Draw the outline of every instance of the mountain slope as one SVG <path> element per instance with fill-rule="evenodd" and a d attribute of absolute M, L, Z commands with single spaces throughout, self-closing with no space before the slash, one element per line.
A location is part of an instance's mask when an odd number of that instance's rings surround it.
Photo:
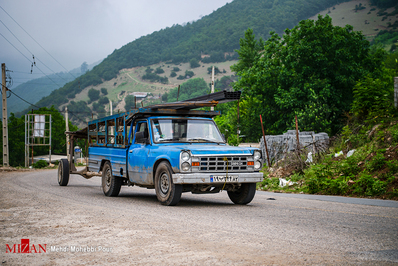
<path fill-rule="evenodd" d="M 48 75 L 44 77 L 33 79 L 29 81 L 19 85 L 14 88 L 10 88 L 14 93 L 18 95 L 32 103 L 36 103 L 37 102 L 44 97 L 48 96 L 53 91 L 59 89 L 59 86 L 64 86 L 67 82 L 71 82 L 77 77 L 83 74 L 80 67 L 72 70 L 67 73 L 65 72 L 61 72 L 53 74 Z M 12 113 L 20 112 L 27 108 L 29 108 L 29 104 L 25 102 L 13 95 L 7 100 L 7 105 L 8 117 Z M 97 62 L 87 66 L 88 71 L 96 65 L 101 62 Z"/>
<path fill-rule="evenodd" d="M 175 63 L 186 62 L 193 58 L 200 59 L 203 53 L 210 54 L 214 58 L 221 53 L 221 58 L 212 61 L 225 61 L 223 52 L 232 52 L 239 47 L 239 39 L 244 36 L 244 31 L 249 27 L 253 28 L 258 37 L 266 38 L 271 30 L 281 33 L 285 29 L 294 27 L 300 20 L 305 19 L 314 14 L 345 0 L 268 0 L 264 1 L 248 0 L 236 0 L 195 22 L 189 23 L 183 26 L 179 25 L 164 29 L 142 37 L 116 50 L 111 54 L 100 64 L 84 75 L 69 83 L 60 89 L 55 91 L 37 103 L 38 106 L 49 106 L 53 105 L 60 106 L 69 101 L 64 95 L 77 94 L 87 87 L 100 84 L 105 81 L 115 78 L 121 69 L 150 65 L 155 63 L 171 61 Z"/>

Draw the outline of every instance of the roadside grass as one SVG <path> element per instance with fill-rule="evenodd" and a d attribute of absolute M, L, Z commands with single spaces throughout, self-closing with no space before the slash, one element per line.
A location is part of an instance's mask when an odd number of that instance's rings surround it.
<path fill-rule="evenodd" d="M 376 119 L 353 129 L 346 126 L 341 134 L 324 154 L 318 154 L 313 164 L 305 163 L 306 156 L 294 157 L 304 165 L 302 169 L 291 169 L 291 165 L 298 163 L 293 161 L 286 161 L 278 168 L 263 169 L 265 179 L 258 185 L 258 189 L 279 192 L 350 196 L 357 197 L 367 197 L 398 200 L 398 122 L 394 117 L 383 121 Z M 292 185 L 283 187 L 279 186 L 280 177 L 290 181 Z M 348 157 L 347 152 L 355 149 L 353 155 Z M 335 157 L 335 153 L 343 151 L 342 155 Z"/>

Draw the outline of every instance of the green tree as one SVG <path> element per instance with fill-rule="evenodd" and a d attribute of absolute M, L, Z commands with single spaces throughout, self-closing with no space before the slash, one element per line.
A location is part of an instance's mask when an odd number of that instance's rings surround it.
<path fill-rule="evenodd" d="M 9 151 L 10 155 L 9 157 L 11 166 L 24 166 L 25 160 L 24 156 L 25 152 L 25 117 L 23 116 L 19 118 L 15 117 L 15 116 L 12 112 L 8 120 L 9 134 Z M 65 133 L 65 120 L 63 115 L 57 110 L 52 106 L 51 108 L 47 108 L 43 107 L 33 111 L 34 114 L 51 114 L 52 123 L 51 124 L 52 141 L 51 144 L 52 153 L 65 154 L 66 150 L 65 144 L 66 140 Z M 42 147 L 36 147 L 33 149 L 34 153 L 34 156 L 39 155 L 48 154 L 49 150 L 49 146 L 44 146 Z M 78 128 L 69 121 L 69 131 L 76 131 Z"/>
<path fill-rule="evenodd" d="M 190 63 L 190 68 L 195 68 L 200 67 L 199 61 L 195 58 L 192 58 L 189 63 Z"/>
<path fill-rule="evenodd" d="M 231 70 L 235 72 L 239 72 L 251 68 L 255 62 L 257 62 L 261 55 L 260 51 L 264 49 L 264 42 L 262 39 L 256 40 L 252 29 L 249 28 L 245 33 L 245 37 L 240 39 L 239 43 L 240 45 L 240 49 L 235 51 L 239 54 L 239 59 L 238 63 L 231 66 Z"/>
<path fill-rule="evenodd" d="M 172 71 L 170 75 L 170 77 L 174 77 L 177 76 L 176 72 Z"/>
<path fill-rule="evenodd" d="M 127 95 L 129 96 L 126 96 L 124 100 L 125 102 L 125 108 L 126 112 L 129 111 L 135 107 L 135 96 L 131 95 Z"/>
<path fill-rule="evenodd" d="M 333 135 L 343 127 L 343 114 L 349 111 L 353 100 L 353 88 L 356 82 L 370 73 L 376 74 L 380 72 L 380 68 L 384 53 L 379 49 L 371 50 L 369 43 L 360 32 L 353 31 L 352 26 L 348 25 L 343 28 L 333 25 L 330 17 L 326 15 L 325 17 L 319 16 L 317 21 L 309 20 L 304 20 L 291 30 L 286 29 L 282 39 L 275 33 L 271 32 L 271 38 L 266 41 L 263 51 L 259 52 L 253 65 L 248 61 L 235 68 L 241 78 L 235 85 L 235 89 L 243 90 L 245 97 L 254 97 L 258 99 L 260 108 L 254 108 L 258 112 L 256 116 L 262 114 L 269 133 L 281 133 L 293 127 L 295 114 L 298 118 L 300 130 L 324 131 Z M 247 54 L 251 55 L 250 48 L 256 50 L 254 45 L 248 47 L 241 47 L 242 52 L 248 50 Z"/>
<path fill-rule="evenodd" d="M 164 71 L 161 67 L 159 67 L 155 69 L 155 73 L 157 74 L 161 74 L 165 72 Z"/>
<path fill-rule="evenodd" d="M 108 93 L 107 89 L 105 88 L 101 88 L 101 92 L 103 95 L 107 95 Z"/>
<path fill-rule="evenodd" d="M 88 91 L 88 96 L 91 102 L 98 100 L 100 97 L 100 91 L 96 90 L 92 88 Z"/>

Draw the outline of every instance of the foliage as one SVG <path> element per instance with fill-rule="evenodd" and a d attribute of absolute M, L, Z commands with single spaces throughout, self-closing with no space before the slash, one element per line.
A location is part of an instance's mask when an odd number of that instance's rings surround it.
<path fill-rule="evenodd" d="M 100 96 L 100 91 L 96 90 L 92 88 L 88 91 L 88 96 L 91 102 L 98 100 Z"/>
<path fill-rule="evenodd" d="M 387 8 L 395 6 L 397 4 L 395 0 L 370 0 L 371 5 L 374 5 L 380 8 Z"/>
<path fill-rule="evenodd" d="M 161 74 L 165 72 L 161 67 L 159 67 L 155 69 L 155 73 L 157 74 Z"/>
<path fill-rule="evenodd" d="M 173 67 L 173 70 L 171 71 L 177 72 L 181 70 L 177 67 Z"/>
<path fill-rule="evenodd" d="M 200 67 L 199 60 L 195 58 L 192 58 L 189 62 L 190 64 L 190 68 L 195 68 Z"/>
<path fill-rule="evenodd" d="M 44 160 L 40 160 L 38 161 L 32 165 L 34 169 L 35 168 L 38 169 L 47 167 L 48 165 L 48 163 Z"/>
<path fill-rule="evenodd" d="M 393 85 L 394 81 L 392 76 L 386 74 L 379 79 L 373 79 L 369 75 L 362 80 L 361 80 L 355 85 L 353 90 L 354 96 L 354 100 L 352 106 L 351 112 L 359 119 L 363 119 L 369 115 L 375 116 L 383 114 L 387 109 L 393 108 L 391 100 L 393 97 Z"/>
<path fill-rule="evenodd" d="M 280 33 L 287 28 L 292 28 L 301 20 L 309 17 L 329 7 L 347 0 L 308 0 L 284 1 L 266 0 L 262 1 L 252 0 L 235 0 L 210 14 L 194 22 L 181 25 L 174 25 L 139 38 L 114 51 L 98 65 L 80 77 L 68 83 L 48 96 L 40 100 L 36 105 L 48 107 L 52 105 L 59 106 L 67 102 L 65 96 L 72 92 L 77 93 L 89 86 L 95 86 L 116 77 L 121 69 L 143 66 L 164 62 L 171 62 L 176 63 L 187 62 L 193 58 L 200 60 L 203 53 L 211 56 L 203 59 L 211 62 L 216 62 L 235 59 L 237 55 L 232 52 L 239 47 L 239 40 L 246 29 L 251 27 L 261 38 L 268 39 L 270 30 Z"/>
<path fill-rule="evenodd" d="M 166 76 L 162 77 L 154 73 L 146 73 L 146 74 L 142 76 L 143 81 L 144 80 L 148 80 L 152 82 L 159 82 L 165 84 L 169 83 L 168 82 L 168 78 Z"/>
<path fill-rule="evenodd" d="M 9 162 L 11 166 L 23 166 L 25 163 L 25 118 L 24 116 L 17 118 L 12 112 L 11 115 L 8 119 L 9 151 Z M 53 154 L 64 154 L 66 150 L 65 145 L 66 140 L 65 135 L 65 120 L 62 114 L 52 106 L 51 108 L 40 108 L 39 110 L 35 110 L 33 114 L 51 114 L 52 123 L 51 125 L 52 139 L 51 148 Z M 49 146 L 45 146 L 41 147 L 34 147 L 34 156 L 39 155 L 48 154 L 49 150 Z M 74 126 L 69 120 L 69 131 L 76 131 L 78 127 Z"/>
<path fill-rule="evenodd" d="M 209 88 L 207 84 L 204 80 L 203 78 L 192 78 L 194 79 L 190 79 L 182 84 L 181 83 L 180 89 L 180 93 L 178 99 L 180 101 L 181 101 L 205 95 L 209 93 Z M 171 90 L 170 89 L 169 93 L 165 93 L 162 97 L 162 101 L 167 102 L 173 102 L 177 101 L 178 88 L 175 88 Z"/>
<path fill-rule="evenodd" d="M 246 98 L 257 98 L 257 102 L 255 117 L 262 113 L 268 133 L 279 134 L 294 126 L 294 116 L 298 117 L 300 130 L 308 130 L 333 134 L 339 131 L 343 125 L 342 120 L 343 114 L 349 110 L 353 99 L 353 91 L 356 81 L 372 73 L 376 76 L 379 72 L 384 53 L 379 49 L 371 50 L 369 43 L 360 32 L 355 32 L 349 24 L 343 28 L 333 25 L 329 16 L 319 16 L 317 21 L 304 20 L 291 30 L 287 29 L 282 39 L 275 33 L 271 33 L 271 38 L 266 41 L 264 49 L 253 60 L 244 61 L 256 52 L 256 48 L 254 38 L 250 33 L 245 35 L 245 41 L 240 41 L 244 45 L 241 49 L 241 59 L 234 69 L 239 70 L 238 75 L 242 77 L 234 86 L 236 90 L 242 90 Z M 250 131 L 255 131 L 251 127 Z"/>
<path fill-rule="evenodd" d="M 258 61 L 261 56 L 261 52 L 264 48 L 264 42 L 262 39 L 256 40 L 252 29 L 250 28 L 245 31 L 245 37 L 240 39 L 239 43 L 240 45 L 240 49 L 236 51 L 239 56 L 239 60 L 237 64 L 231 66 L 231 70 L 238 73 L 245 70 L 250 69 L 254 64 L 254 63 Z"/>
<path fill-rule="evenodd" d="M 103 95 L 107 95 L 108 93 L 107 89 L 105 88 L 101 88 L 101 92 Z"/>
<path fill-rule="evenodd" d="M 87 123 L 88 118 L 89 120 L 89 115 L 93 113 L 92 112 L 91 109 L 87 106 L 87 102 L 83 101 L 77 101 L 79 102 L 71 101 L 68 106 L 68 110 L 70 114 L 70 119 L 73 121 L 80 123 L 80 122 Z M 105 116 L 105 114 L 98 114 L 98 118 L 99 117 Z"/>
<path fill-rule="evenodd" d="M 131 95 L 129 95 L 124 98 L 125 104 L 125 110 L 126 112 L 129 111 L 135 107 L 135 96 Z"/>
<path fill-rule="evenodd" d="M 217 75 L 218 73 L 222 73 L 221 72 L 218 67 L 215 66 L 214 69 L 214 75 Z M 212 67 L 214 66 L 211 66 L 207 68 L 208 74 L 212 74 Z"/>
<path fill-rule="evenodd" d="M 185 73 L 185 77 L 193 77 L 195 75 L 193 71 L 186 70 Z"/>
<path fill-rule="evenodd" d="M 171 72 L 170 77 L 174 77 L 177 76 L 176 72 L 172 71 Z"/>

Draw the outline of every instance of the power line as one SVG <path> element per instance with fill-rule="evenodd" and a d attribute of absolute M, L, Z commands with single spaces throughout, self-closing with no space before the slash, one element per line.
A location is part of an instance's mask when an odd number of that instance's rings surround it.
<path fill-rule="evenodd" d="M 0 6 L 1 9 L 17 24 L 30 38 L 34 41 L 54 60 L 62 67 L 75 79 L 77 78 L 74 76 L 57 60 L 41 45 L 22 27 L 14 18 L 10 15 Z"/>
<path fill-rule="evenodd" d="M 0 21 L 3 25 L 19 42 L 31 55 L 32 53 L 32 57 L 35 58 L 33 53 L 22 43 L 8 27 L 4 24 L 2 20 L 0 20 Z M 36 57 L 37 60 L 41 63 L 48 69 L 54 73 L 56 75 L 62 79 L 66 82 L 68 82 L 65 79 L 60 76 L 54 71 L 45 64 L 38 58 Z M 34 64 L 36 67 L 36 63 L 34 62 L 33 61 L 32 68 Z"/>
<path fill-rule="evenodd" d="M 17 48 L 3 35 L 0 33 L 1 36 L 11 45 L 22 55 L 31 63 L 33 64 L 33 62 L 28 58 Z M 61 86 L 54 81 L 47 75 L 36 65 L 36 68 L 49 79 L 56 85 L 59 87 L 63 87 Z"/>

